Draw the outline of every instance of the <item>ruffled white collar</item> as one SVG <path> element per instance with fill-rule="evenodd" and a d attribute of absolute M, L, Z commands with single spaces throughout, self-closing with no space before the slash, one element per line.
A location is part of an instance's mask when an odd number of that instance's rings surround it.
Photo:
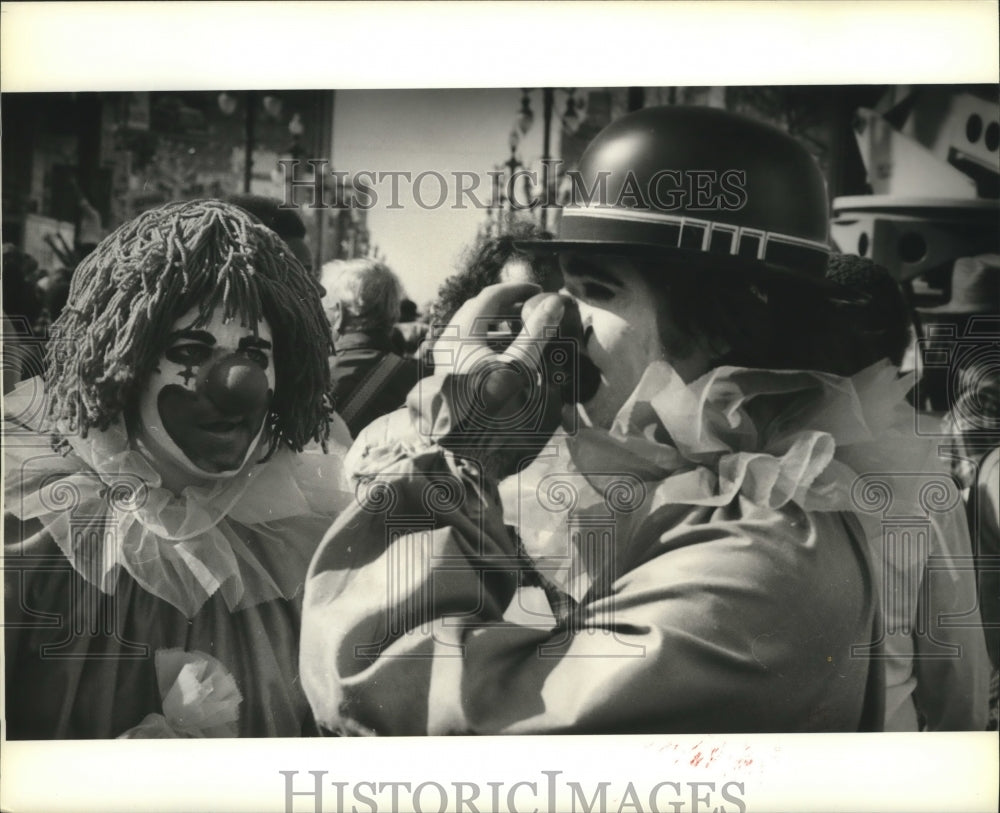
<path fill-rule="evenodd" d="M 232 611 L 280 597 L 290 598 L 301 587 L 308 561 L 327 526 L 352 498 L 344 479 L 342 461 L 346 449 L 341 436 L 327 455 L 314 448 L 297 455 L 282 447 L 264 465 L 252 460 L 230 479 L 189 486 L 177 495 L 165 488 L 158 473 L 143 454 L 133 448 L 121 421 L 102 431 L 91 430 L 86 438 L 67 434 L 55 450 L 51 444 L 52 435 L 39 431 L 29 416 L 43 414 L 37 407 L 45 395 L 40 379 L 26 381 L 5 398 L 5 510 L 24 520 L 38 519 L 78 572 L 105 592 L 113 593 L 122 568 L 145 590 L 172 604 L 189 618 L 217 591 Z"/>
<path fill-rule="evenodd" d="M 716 369 L 687 384 L 665 363 L 651 364 L 608 430 L 589 426 L 584 411 L 565 413 L 564 429 L 530 466 L 499 484 L 506 517 L 513 518 L 530 555 L 552 567 L 554 581 L 578 599 L 590 588 L 585 574 L 575 573 L 567 556 L 567 527 L 578 517 L 617 517 L 616 522 L 635 523 L 661 509 L 680 505 L 722 507 L 739 498 L 759 507 L 777 509 L 793 501 L 807 511 L 857 511 L 859 475 L 874 472 L 933 472 L 932 447 L 912 431 L 913 414 L 904 398 L 912 383 L 887 362 L 874 365 L 851 378 L 807 371 L 778 371 L 729 367 Z"/>
<path fill-rule="evenodd" d="M 687 384 L 664 362 L 652 363 L 608 431 L 587 426 L 584 413 L 581 427 L 564 438 L 573 469 L 583 472 L 617 470 L 633 472 L 646 481 L 660 481 L 663 500 L 694 505 L 725 505 L 738 494 L 758 505 L 778 508 L 792 500 L 807 510 L 842 510 L 851 508 L 850 488 L 857 475 L 870 470 L 877 460 L 903 471 L 926 462 L 927 444 L 899 443 L 900 439 L 920 440 L 907 430 L 913 419 L 904 399 L 913 382 L 887 362 L 880 362 L 850 378 L 810 371 L 780 371 L 731 367 L 720 367 Z"/>

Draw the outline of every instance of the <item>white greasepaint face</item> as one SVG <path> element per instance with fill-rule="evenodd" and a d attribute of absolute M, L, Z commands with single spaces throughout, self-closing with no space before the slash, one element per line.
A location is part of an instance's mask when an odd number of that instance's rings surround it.
<path fill-rule="evenodd" d="M 627 258 L 612 256 L 569 255 L 563 262 L 564 292 L 573 297 L 578 304 L 583 328 L 586 353 L 600 370 L 601 383 L 594 397 L 583 405 L 592 425 L 608 428 L 637 385 L 648 366 L 655 361 L 666 361 L 687 381 L 707 370 L 707 360 L 699 354 L 683 359 L 669 357 L 662 343 L 662 331 L 672 326 L 663 324 L 665 309 L 659 306 L 664 294 L 657 293 Z"/>
<path fill-rule="evenodd" d="M 256 327 L 240 325 L 238 319 L 223 321 L 220 308 L 216 308 L 206 324 L 194 328 L 199 311 L 194 307 L 175 321 L 165 347 L 140 396 L 138 413 L 140 438 L 155 456 L 202 478 L 224 476 L 242 468 L 258 444 L 275 390 L 272 337 L 269 325 L 263 320 Z"/>

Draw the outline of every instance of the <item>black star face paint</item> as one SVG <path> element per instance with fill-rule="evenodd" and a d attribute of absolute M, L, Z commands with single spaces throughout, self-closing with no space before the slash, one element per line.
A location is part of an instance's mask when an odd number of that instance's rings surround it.
<path fill-rule="evenodd" d="M 216 309 L 207 324 L 193 327 L 198 311 L 193 309 L 175 321 L 166 347 L 140 398 L 139 409 L 142 437 L 156 455 L 165 455 L 185 469 L 202 477 L 225 476 L 242 468 L 258 444 L 275 388 L 271 330 L 265 321 L 254 326 L 243 326 L 233 319 L 225 323 Z"/>

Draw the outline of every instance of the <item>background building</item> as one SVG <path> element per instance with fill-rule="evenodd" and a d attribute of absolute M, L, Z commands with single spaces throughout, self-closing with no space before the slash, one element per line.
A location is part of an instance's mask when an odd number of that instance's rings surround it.
<path fill-rule="evenodd" d="M 2 107 L 3 215 L 4 240 L 30 253 L 44 270 L 69 265 L 106 233 L 141 212 L 170 200 L 223 196 L 241 191 L 299 201 L 305 193 L 302 189 L 291 190 L 280 159 L 329 158 L 334 96 L 333 91 L 213 91 L 207 92 L 52 93 L 4 94 Z M 319 260 L 366 253 L 370 242 L 363 212 L 346 213 L 301 209 L 314 257 Z"/>
<path fill-rule="evenodd" d="M 639 106 L 685 104 L 722 107 L 773 123 L 798 139 L 814 154 L 825 174 L 831 201 L 873 194 L 954 191 L 964 178 L 974 198 L 997 199 L 996 86 L 908 86 L 825 86 L 514 88 L 449 90 L 239 91 L 3 94 L 3 240 L 27 251 L 43 270 L 74 266 L 79 253 L 121 222 L 167 200 L 246 191 L 294 200 L 300 207 L 317 267 L 328 260 L 378 254 L 394 268 L 414 301 L 433 299 L 441 282 L 456 270 L 464 249 L 482 232 L 502 232 L 512 216 L 534 218 L 550 231 L 558 230 L 559 202 L 566 194 L 566 171 L 575 167 L 586 144 L 610 121 Z M 404 182 L 397 205 L 386 195 L 366 206 L 355 181 L 364 173 L 439 174 L 450 187 L 439 205 L 421 206 Z M 312 190 L 305 185 L 290 190 L 282 159 L 327 159 L 326 198 L 343 204 L 322 210 L 308 207 Z M 983 105 L 978 141 L 960 141 L 973 110 L 948 112 L 955 97 Z M 456 172 L 475 177 L 482 205 L 454 206 Z M 506 182 L 512 172 L 522 173 L 512 191 L 523 200 L 541 196 L 558 205 L 513 212 Z M 921 260 L 922 278 L 933 277 L 932 256 Z M 841 249 L 863 252 L 855 234 Z M 310 178 L 313 169 L 303 163 L 297 178 Z M 883 126 L 864 111 L 888 115 Z M 935 160 L 911 160 L 921 149 Z M 887 261 L 885 245 L 879 242 L 879 261 Z M 431 181 L 423 190 L 432 199 L 436 191 Z M 890 189 L 886 166 L 896 166 Z M 962 125 L 955 139 L 949 121 Z M 874 120 L 862 138 L 858 128 Z M 898 124 L 898 138 L 887 135 Z"/>

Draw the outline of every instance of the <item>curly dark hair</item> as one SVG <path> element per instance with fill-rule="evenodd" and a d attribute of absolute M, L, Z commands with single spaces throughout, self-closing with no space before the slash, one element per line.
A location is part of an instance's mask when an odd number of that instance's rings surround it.
<path fill-rule="evenodd" d="M 479 294 L 484 288 L 500 281 L 500 273 L 506 263 L 515 258 L 522 259 L 530 265 L 537 282 L 545 277 L 546 268 L 541 265 L 549 263 L 555 267 L 556 260 L 545 256 L 537 257 L 519 250 L 515 244 L 519 242 L 552 239 L 552 234 L 543 230 L 530 220 L 513 221 L 506 233 L 496 236 L 481 235 L 466 251 L 460 264 L 461 270 L 444 281 L 441 285 L 430 315 L 432 324 L 446 325 L 463 303 Z"/>
<path fill-rule="evenodd" d="M 828 263 L 826 278 L 844 289 L 844 296 L 852 296 L 852 301 L 841 306 L 840 313 L 851 344 L 844 350 L 851 356 L 853 366 L 860 369 L 882 358 L 887 358 L 899 367 L 910 343 L 912 322 L 910 306 L 902 289 L 886 268 L 869 259 L 855 255 L 832 254 Z"/>
<path fill-rule="evenodd" d="M 222 306 L 224 318 L 239 318 L 243 325 L 255 326 L 266 319 L 273 333 L 276 387 L 268 418 L 270 454 L 282 443 L 298 452 L 311 440 L 327 443 L 331 410 L 328 358 L 333 348 L 330 328 L 321 305 L 322 289 L 275 233 L 241 208 L 216 200 L 175 202 L 144 213 L 107 236 L 74 272 L 66 308 L 51 328 L 58 341 L 50 343 L 45 378 L 49 401 L 46 415 L 60 431 L 78 431 L 85 436 L 89 428 L 105 429 L 135 404 L 163 348 L 174 321 L 196 306 L 199 314 L 192 326 L 205 325 L 216 307 Z"/>
<path fill-rule="evenodd" d="M 727 365 L 784 370 L 814 370 L 850 377 L 883 357 L 899 364 L 908 340 L 907 306 L 898 287 L 885 270 L 867 261 L 860 269 L 857 257 L 832 257 L 825 283 L 754 269 L 717 268 L 707 264 L 697 267 L 653 260 L 638 261 L 638 269 L 656 292 L 661 342 L 670 353 L 682 358 L 690 354 L 697 342 L 707 343 L 715 366 Z"/>

